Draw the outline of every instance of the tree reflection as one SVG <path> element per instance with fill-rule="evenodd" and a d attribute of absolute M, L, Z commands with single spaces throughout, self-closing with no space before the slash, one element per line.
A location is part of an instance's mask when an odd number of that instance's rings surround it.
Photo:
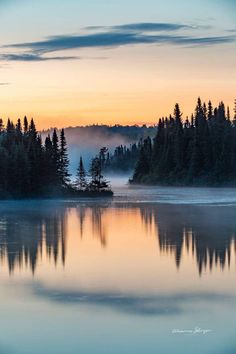
<path fill-rule="evenodd" d="M 77 215 L 79 220 L 80 228 L 80 236 L 82 240 L 84 233 L 85 222 L 86 212 L 87 212 L 86 209 L 87 209 L 86 207 L 82 205 L 82 206 L 77 207 Z"/>
<path fill-rule="evenodd" d="M 91 208 L 92 215 L 92 219 L 93 235 L 97 236 L 99 239 L 103 247 L 106 247 L 107 243 L 106 226 L 102 216 L 103 214 L 103 208 L 102 208 L 98 206 L 95 206 Z"/>
<path fill-rule="evenodd" d="M 161 205 L 153 205 L 147 207 L 143 205 L 140 209 L 141 215 L 144 223 L 153 223 L 156 225 L 160 251 L 167 253 L 174 253 L 177 267 L 180 266 L 183 251 L 191 252 L 196 259 L 200 275 L 203 270 L 208 268 L 212 270 L 214 266 L 219 266 L 223 269 L 227 262 L 229 266 L 230 264 L 233 243 L 235 246 L 235 238 L 236 224 L 235 213 L 236 207 L 214 206 L 201 206 Z"/>
<path fill-rule="evenodd" d="M 43 248 L 43 244 L 45 244 L 46 253 L 49 259 L 53 258 L 56 265 L 60 256 L 60 260 L 64 265 L 66 254 L 66 209 L 58 207 L 54 208 L 50 208 L 33 205 L 32 209 L 16 207 L 10 210 L 5 211 L 1 213 L 0 224 L 0 254 L 2 261 L 7 261 L 10 274 L 14 271 L 15 267 L 21 268 L 24 266 L 29 267 L 34 274 L 38 261 L 42 256 Z"/>
<path fill-rule="evenodd" d="M 22 206 L 19 202 L 6 208 L 0 205 L 0 256 L 2 263 L 7 264 L 11 274 L 17 268 L 30 268 L 33 274 L 39 262 L 45 259 L 51 260 L 56 264 L 60 263 L 64 266 L 66 259 L 67 231 L 80 235 L 80 242 L 84 242 L 89 235 L 98 240 L 102 247 L 108 247 L 108 230 L 112 231 L 112 226 L 121 224 L 126 225 L 135 234 L 137 226 L 141 218 L 145 226 L 143 237 L 148 234 L 157 235 L 160 251 L 166 255 L 170 253 L 174 255 L 176 266 L 180 267 L 183 256 L 186 251 L 195 260 L 200 274 L 205 270 L 220 266 L 222 269 L 231 262 L 232 254 L 236 252 L 235 248 L 236 212 L 236 207 L 212 206 L 192 206 L 147 204 L 131 206 L 118 204 L 115 209 L 103 204 L 83 204 L 49 203 L 41 204 L 37 201 Z M 72 216 L 73 223 L 69 230 L 66 221 Z M 132 243 L 127 243 L 128 252 L 132 252 Z M 115 224 L 110 225 L 110 220 L 115 220 Z M 129 212 L 135 210 L 135 214 Z M 70 215 L 71 211 L 74 216 Z"/>

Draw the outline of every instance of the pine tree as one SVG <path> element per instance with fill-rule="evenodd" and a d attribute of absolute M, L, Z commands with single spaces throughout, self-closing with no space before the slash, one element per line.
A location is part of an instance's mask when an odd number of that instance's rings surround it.
<path fill-rule="evenodd" d="M 212 103 L 210 100 L 208 103 L 208 110 L 207 117 L 209 121 L 213 118 L 213 110 Z"/>
<path fill-rule="evenodd" d="M 9 118 L 5 128 L 2 120 L 0 120 L 0 197 L 37 197 L 47 195 L 57 195 L 65 191 L 64 187 L 69 189 L 66 190 L 70 192 L 72 187 L 67 185 L 69 173 L 68 172 L 69 162 L 65 137 L 63 129 L 60 136 L 60 148 L 56 130 L 54 130 L 52 138 L 48 135 L 43 146 L 41 135 L 38 133 L 33 118 L 28 125 L 27 117 L 24 118 L 23 129 L 20 118 L 15 125 Z"/>
<path fill-rule="evenodd" d="M 105 165 L 106 160 L 106 156 L 108 151 L 107 147 L 104 147 L 100 149 L 99 156 L 101 164 L 101 168 L 103 169 Z"/>
<path fill-rule="evenodd" d="M 183 131 L 182 118 L 181 120 L 182 114 L 180 108 L 178 104 L 175 105 L 174 114 L 175 125 L 174 138 L 174 153 L 175 169 L 174 173 L 180 173 L 183 167 Z"/>
<path fill-rule="evenodd" d="M 96 157 L 92 159 L 90 169 L 91 181 L 89 185 L 89 189 L 92 191 L 99 192 L 106 190 L 109 188 L 109 183 L 104 177 L 102 174 L 102 167 L 100 157 L 96 156 Z"/>
<path fill-rule="evenodd" d="M 28 131 L 28 121 L 26 115 L 24 118 L 24 133 L 27 133 Z"/>
<path fill-rule="evenodd" d="M 160 170 L 161 170 L 161 166 L 163 158 L 164 147 L 165 143 L 165 131 L 166 131 L 164 119 L 159 119 L 159 120 L 156 137 L 154 139 L 153 149 L 152 160 L 152 169 L 155 174 L 158 175 Z"/>
<path fill-rule="evenodd" d="M 0 118 L 0 134 L 4 131 L 4 127 L 3 120 L 4 119 Z"/>
<path fill-rule="evenodd" d="M 51 186 L 55 187 L 55 183 L 57 183 L 58 182 L 57 177 L 57 170 L 56 166 L 54 162 L 54 158 L 53 149 L 52 143 L 50 135 L 48 135 L 45 140 L 45 145 L 44 162 L 43 173 L 44 179 L 44 183 L 49 189 L 53 187 Z"/>
<path fill-rule="evenodd" d="M 59 160 L 59 172 L 62 186 L 66 186 L 69 182 L 70 181 L 69 176 L 70 178 L 69 169 L 69 161 L 68 157 L 67 146 L 64 129 L 61 130 L 60 139 Z"/>
<path fill-rule="evenodd" d="M 234 105 L 234 116 L 233 123 L 235 127 L 236 125 L 236 100 L 235 98 Z"/>
<path fill-rule="evenodd" d="M 227 120 L 230 121 L 231 120 L 230 113 L 230 109 L 228 105 L 227 110 Z"/>
<path fill-rule="evenodd" d="M 41 150 L 42 146 L 38 147 L 38 144 L 37 139 L 38 135 L 35 124 L 33 119 L 31 119 L 27 135 L 27 145 L 28 155 L 30 167 L 30 187 L 32 195 L 36 195 L 39 193 L 42 186 L 41 179 L 41 160 L 39 148 Z"/>
<path fill-rule="evenodd" d="M 88 188 L 88 184 L 86 178 L 86 171 L 85 171 L 82 157 L 80 157 L 79 165 L 77 171 L 75 185 L 80 191 L 84 191 Z"/>
<path fill-rule="evenodd" d="M 52 156 L 54 167 L 55 175 L 55 179 L 54 183 L 58 186 L 59 185 L 61 181 L 60 168 L 60 157 L 59 142 L 57 133 L 56 129 L 53 130 L 52 141 Z"/>
<path fill-rule="evenodd" d="M 160 119 L 158 125 L 157 134 L 153 142 L 152 159 L 149 161 L 149 154 L 146 154 L 142 144 L 137 164 L 133 176 L 133 182 L 153 182 L 158 183 L 202 185 L 209 185 L 228 183 L 236 183 L 236 101 L 235 104 L 235 121 L 231 123 L 229 109 L 226 110 L 222 101 L 217 108 L 213 108 L 210 100 L 208 106 L 199 98 L 197 104 L 194 117 L 193 114 L 190 122 L 187 118 L 183 125 L 178 103 L 175 107 L 174 116 Z M 147 163 L 151 160 L 150 167 Z"/>
<path fill-rule="evenodd" d="M 151 166 L 151 162 L 152 150 L 150 144 L 151 143 L 150 138 L 146 139 L 145 139 L 141 148 L 140 153 L 139 159 L 136 165 L 133 178 L 136 179 L 140 179 L 140 177 L 147 175 L 150 173 Z"/>

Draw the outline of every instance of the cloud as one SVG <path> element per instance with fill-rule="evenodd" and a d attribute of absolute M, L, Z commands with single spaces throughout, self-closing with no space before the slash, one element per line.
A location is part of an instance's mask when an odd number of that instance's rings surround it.
<path fill-rule="evenodd" d="M 11 48 L 15 48 L 28 49 L 35 51 L 42 54 L 71 49 L 96 48 L 108 48 L 138 44 L 155 44 L 171 42 L 178 42 L 179 40 L 183 41 L 185 37 L 178 37 L 166 35 L 157 35 L 155 36 L 123 32 L 124 33 L 110 32 L 104 33 L 97 33 L 85 35 L 73 36 L 59 36 L 50 38 L 44 41 L 35 42 L 18 44 L 12 45 Z"/>
<path fill-rule="evenodd" d="M 29 49 L 35 52 L 42 54 L 72 49 L 95 48 L 110 48 L 120 46 L 143 44 L 165 44 L 188 45 L 210 45 L 234 42 L 236 38 L 234 35 L 228 36 L 204 37 L 177 36 L 173 35 L 152 35 L 132 33 L 122 32 L 109 32 L 105 33 L 96 33 L 88 35 L 70 36 L 59 36 L 50 38 L 44 41 L 14 44 L 9 47 L 14 48 Z M 26 60 L 29 58 L 26 55 Z"/>
<path fill-rule="evenodd" d="M 109 29 L 115 31 L 122 31 L 147 32 L 172 31 L 176 31 L 182 29 L 186 29 L 193 28 L 193 26 L 186 25 L 182 24 L 172 23 L 131 23 L 133 24 L 128 24 L 113 26 L 107 27 L 109 26 L 90 26 L 85 28 L 85 29 L 92 30 L 105 30 Z"/>
<path fill-rule="evenodd" d="M 45 54 L 68 50 L 91 48 L 114 48 L 123 46 L 140 45 L 161 45 L 165 44 L 189 47 L 209 46 L 222 44 L 231 43 L 236 41 L 236 35 L 232 34 L 221 36 L 196 36 L 197 26 L 188 26 L 183 24 L 151 23 L 136 23 L 134 24 L 128 24 L 110 27 L 89 27 L 89 31 L 85 34 L 71 35 L 62 35 L 50 37 L 40 41 L 20 43 L 4 46 L 4 48 L 12 48 L 23 51 L 23 54 L 6 54 L 2 55 L 2 60 L 15 61 L 28 61 L 65 60 L 74 59 L 77 57 L 44 57 Z M 179 34 L 172 33 L 181 29 L 188 29 L 188 34 Z"/>
<path fill-rule="evenodd" d="M 49 289 L 45 287 L 40 283 L 34 283 L 32 291 L 33 290 L 34 294 L 47 300 L 57 303 L 62 303 L 66 305 L 73 304 L 84 304 L 102 307 L 106 307 L 116 311 L 128 313 L 135 315 L 150 316 L 155 316 L 162 315 L 166 316 L 183 313 L 189 310 L 185 304 L 189 304 L 203 302 L 217 302 L 222 303 L 222 301 L 235 301 L 235 299 L 223 294 L 207 293 L 189 293 L 165 295 L 142 296 L 118 293 L 110 293 L 104 292 L 101 293 L 81 291 L 73 291 L 57 289 Z"/>
<path fill-rule="evenodd" d="M 194 46 L 199 45 L 203 46 L 208 46 L 212 45 L 221 44 L 232 43 L 236 41 L 236 36 L 234 35 L 230 35 L 232 36 L 228 36 L 202 37 L 195 37 L 189 38 L 191 37 L 186 37 L 183 39 L 179 38 L 179 43 L 176 44 L 179 44 Z"/>
<path fill-rule="evenodd" d="M 16 61 L 35 62 L 43 61 L 58 60 L 67 60 L 80 59 L 77 57 L 73 56 L 69 56 L 51 57 L 44 57 L 38 54 L 26 54 L 22 53 L 24 54 L 4 54 L 0 56 L 0 60 L 11 61 Z"/>

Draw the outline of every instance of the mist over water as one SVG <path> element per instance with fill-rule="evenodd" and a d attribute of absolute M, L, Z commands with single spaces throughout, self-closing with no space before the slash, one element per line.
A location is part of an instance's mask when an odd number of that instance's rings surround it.
<path fill-rule="evenodd" d="M 216 206 L 219 205 L 236 205 L 236 188 L 213 188 L 205 187 L 207 188 L 189 187 L 169 187 L 157 186 L 129 185 L 129 178 L 132 177 L 132 173 L 124 175 L 116 176 L 109 175 L 109 179 L 115 194 L 114 201 L 119 202 L 125 201 L 135 203 L 148 203 L 171 204 L 211 204 Z"/>
<path fill-rule="evenodd" d="M 220 354 L 219 348 L 234 348 L 236 291 L 235 277 L 236 273 L 236 191 L 231 189 L 137 187 L 127 184 L 128 176 L 111 177 L 115 194 L 113 199 L 69 200 L 5 201 L 0 204 L 0 304 L 1 317 L 0 348 L 14 354 L 66 353 L 70 354 L 85 353 L 125 353 L 129 354 L 164 353 L 183 354 L 182 348 L 188 347 L 188 354 Z M 190 335 L 173 334 L 174 329 L 194 331 L 196 327 L 211 331 L 206 334 Z M 14 331 L 14 342 L 11 336 Z"/>
<path fill-rule="evenodd" d="M 75 175 L 76 170 L 80 156 L 84 157 L 83 158 L 86 169 L 88 169 L 92 158 L 97 155 L 102 147 L 107 147 L 111 154 L 117 146 L 124 145 L 128 146 L 132 143 L 136 143 L 142 138 L 147 136 L 154 137 L 156 130 L 155 126 L 150 127 L 142 126 L 123 126 L 117 125 L 113 126 L 99 125 L 91 125 L 93 126 L 77 127 L 71 127 L 65 128 L 65 133 L 68 145 L 68 149 L 70 160 L 70 170 L 73 175 Z M 50 130 L 42 132 L 43 141 L 48 134 L 52 134 L 52 128 Z"/>

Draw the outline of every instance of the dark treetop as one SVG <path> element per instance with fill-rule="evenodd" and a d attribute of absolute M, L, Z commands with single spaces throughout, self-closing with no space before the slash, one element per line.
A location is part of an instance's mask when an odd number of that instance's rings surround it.
<path fill-rule="evenodd" d="M 21 120 L 19 118 L 16 125 L 9 119 L 5 129 L 1 118 L 0 121 L 0 198 L 21 198 L 77 196 L 96 196 L 102 193 L 112 194 L 106 181 L 106 184 L 100 172 L 100 166 L 101 162 L 99 158 L 93 175 L 90 181 L 84 180 L 83 188 L 76 182 L 72 184 L 70 181 L 69 166 L 66 138 L 65 139 L 64 129 L 61 130 L 59 138 L 56 130 L 54 129 L 52 136 L 48 135 L 43 145 L 40 134 L 37 131 L 33 119 L 29 123 L 25 116 L 22 128 Z M 86 177 L 84 170 L 84 178 Z"/>
<path fill-rule="evenodd" d="M 225 185 L 236 184 L 236 115 L 233 121 L 230 120 L 229 108 L 226 113 L 223 101 L 219 104 L 218 108 L 213 108 L 210 101 L 207 106 L 199 97 L 194 115 L 190 119 L 182 120 L 182 114 L 178 104 L 175 105 L 174 115 L 167 118 L 163 118 L 159 120 L 156 137 L 152 140 L 148 138 L 143 141 L 138 160 L 136 165 L 131 183 L 163 184 L 176 185 Z"/>

